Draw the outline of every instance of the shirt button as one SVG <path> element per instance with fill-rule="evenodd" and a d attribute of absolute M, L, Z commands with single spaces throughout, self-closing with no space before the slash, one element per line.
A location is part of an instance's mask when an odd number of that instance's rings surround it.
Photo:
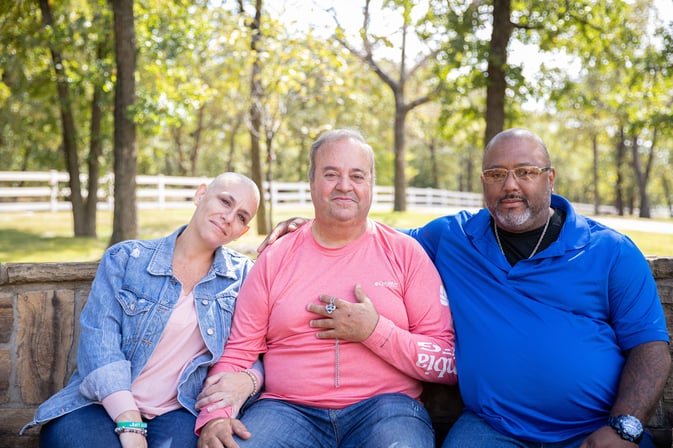
<path fill-rule="evenodd" d="M 201 303 L 203 304 L 201 305 L 208 305 L 208 300 L 204 299 L 203 299 Z"/>
<path fill-rule="evenodd" d="M 208 336 L 209 335 L 213 335 L 214 334 L 214 330 L 211 328 L 210 327 L 207 331 Z"/>

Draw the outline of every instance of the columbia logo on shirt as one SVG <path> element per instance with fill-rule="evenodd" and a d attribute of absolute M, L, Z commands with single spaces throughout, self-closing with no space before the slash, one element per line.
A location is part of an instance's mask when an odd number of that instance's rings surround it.
<path fill-rule="evenodd" d="M 399 283 L 394 281 L 376 281 L 375 283 L 374 281 L 374 286 L 378 287 L 382 286 L 383 287 L 394 288 L 398 288 L 399 287 Z"/>

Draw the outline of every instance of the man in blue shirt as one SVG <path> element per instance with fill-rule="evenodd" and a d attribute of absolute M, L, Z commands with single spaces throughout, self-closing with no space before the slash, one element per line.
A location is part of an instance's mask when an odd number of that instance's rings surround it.
<path fill-rule="evenodd" d="M 643 255 L 629 238 L 590 219 L 576 214 L 568 200 L 552 193 L 556 173 L 543 140 L 525 129 L 508 129 L 495 136 L 485 148 L 481 177 L 486 208 L 476 213 L 462 212 L 436 219 L 421 228 L 405 231 L 422 244 L 441 274 L 448 293 L 456 332 L 456 363 L 464 411 L 447 436 L 442 448 L 483 448 L 552 446 L 556 448 L 653 447 L 652 439 L 642 430 L 663 392 L 671 362 L 665 318 L 651 271 Z M 287 221 L 273 232 L 271 240 L 289 226 Z"/>
<path fill-rule="evenodd" d="M 450 432 L 442 448 L 538 446 L 527 442 L 560 443 L 558 447 L 629 447 L 640 441 L 643 427 L 662 393 L 670 366 L 666 324 L 655 283 L 646 260 L 629 238 L 577 213 L 566 199 L 552 193 L 556 174 L 543 141 L 536 135 L 523 129 L 509 129 L 497 135 L 485 148 L 481 175 L 486 208 L 475 214 L 465 212 L 436 219 L 423 227 L 408 232 L 421 243 L 435 263 L 445 282 L 455 323 L 458 377 L 465 410 Z M 647 438 L 640 446 L 651 446 Z"/>

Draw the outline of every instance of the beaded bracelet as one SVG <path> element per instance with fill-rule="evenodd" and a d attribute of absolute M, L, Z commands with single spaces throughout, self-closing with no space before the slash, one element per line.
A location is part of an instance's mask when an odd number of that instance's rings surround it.
<path fill-rule="evenodd" d="M 249 370 L 242 370 L 242 372 L 246 374 L 251 380 L 253 384 L 253 390 L 251 394 L 250 393 L 249 398 L 254 396 L 256 394 L 258 385 L 257 384 L 257 380 L 255 374 L 253 373 Z"/>
<path fill-rule="evenodd" d="M 115 434 L 119 435 L 123 433 L 134 433 L 139 434 L 145 437 L 147 436 L 147 429 L 143 428 L 123 427 L 118 427 L 114 429 Z"/>
<path fill-rule="evenodd" d="M 118 435 L 125 433 L 134 433 L 139 434 L 145 437 L 147 436 L 147 422 L 118 422 L 114 431 Z"/>

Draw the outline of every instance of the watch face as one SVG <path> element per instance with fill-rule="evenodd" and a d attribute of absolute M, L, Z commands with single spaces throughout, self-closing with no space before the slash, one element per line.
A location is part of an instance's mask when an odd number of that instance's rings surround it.
<path fill-rule="evenodd" d="M 621 419 L 621 424 L 624 432 L 629 435 L 636 437 L 640 434 L 643 430 L 642 426 L 640 422 L 637 418 L 630 416 L 626 416 Z"/>

